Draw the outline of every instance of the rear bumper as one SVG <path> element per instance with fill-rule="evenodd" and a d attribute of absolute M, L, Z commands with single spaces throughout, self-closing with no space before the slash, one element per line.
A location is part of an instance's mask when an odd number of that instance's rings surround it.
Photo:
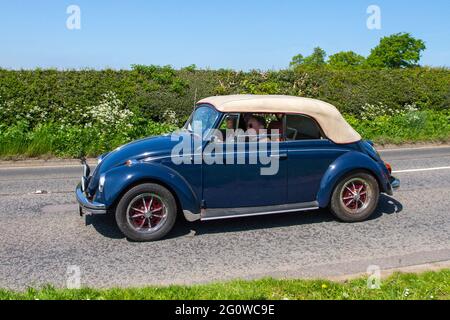
<path fill-rule="evenodd" d="M 394 177 L 391 177 L 390 183 L 393 189 L 396 190 L 400 187 L 400 180 Z"/>
<path fill-rule="evenodd" d="M 106 206 L 103 204 L 92 201 L 89 200 L 86 195 L 82 190 L 82 186 L 81 183 L 77 186 L 76 191 L 76 197 L 78 202 L 80 206 L 80 215 L 83 215 L 83 213 L 90 214 L 88 215 L 95 214 L 106 214 L 107 212 Z"/>
<path fill-rule="evenodd" d="M 400 180 L 392 176 L 391 175 L 389 182 L 388 188 L 388 192 L 386 192 L 390 195 L 393 195 L 394 191 L 400 188 Z"/>

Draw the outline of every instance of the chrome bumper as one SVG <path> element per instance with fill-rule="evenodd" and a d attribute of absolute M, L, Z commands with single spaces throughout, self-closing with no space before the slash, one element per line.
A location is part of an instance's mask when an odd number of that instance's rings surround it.
<path fill-rule="evenodd" d="M 91 215 L 94 214 L 106 214 L 107 212 L 106 206 L 103 204 L 92 201 L 89 200 L 84 192 L 83 192 L 81 183 L 77 186 L 76 191 L 76 197 L 78 202 L 80 206 L 80 215 L 83 215 L 83 213 Z"/>

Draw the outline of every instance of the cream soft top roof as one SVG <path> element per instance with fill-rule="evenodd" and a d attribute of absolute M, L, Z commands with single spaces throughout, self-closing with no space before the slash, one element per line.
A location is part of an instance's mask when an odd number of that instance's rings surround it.
<path fill-rule="evenodd" d="M 337 108 L 330 104 L 319 100 L 308 98 L 290 96 L 274 95 L 229 95 L 227 96 L 219 96 L 209 97 L 201 100 L 196 104 L 208 104 L 212 105 L 218 110 L 225 113 L 233 112 L 246 113 L 284 113 L 303 114 L 311 117 L 316 120 L 327 137 L 334 142 L 342 144 L 356 142 L 361 140 L 361 136 L 350 126 L 337 109 Z"/>

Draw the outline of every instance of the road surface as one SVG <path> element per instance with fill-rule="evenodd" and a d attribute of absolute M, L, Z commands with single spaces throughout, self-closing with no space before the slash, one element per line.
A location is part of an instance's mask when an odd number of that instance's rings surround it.
<path fill-rule="evenodd" d="M 378 210 L 371 220 L 354 224 L 339 223 L 326 210 L 216 221 L 189 223 L 179 219 L 170 237 L 154 243 L 134 243 L 125 239 L 109 216 L 79 217 L 73 191 L 79 180 L 81 168 L 77 166 L 35 167 L 0 167 L 0 288 L 20 289 L 47 284 L 64 287 L 73 274 L 71 270 L 80 271 L 81 285 L 97 287 L 158 285 L 198 283 L 238 278 L 281 277 L 336 277 L 365 271 L 370 264 L 384 269 L 450 260 L 450 147 L 438 147 L 383 151 L 382 156 L 391 163 L 402 183 L 401 189 L 392 197 L 382 196 Z M 36 190 L 47 191 L 39 194 Z"/>

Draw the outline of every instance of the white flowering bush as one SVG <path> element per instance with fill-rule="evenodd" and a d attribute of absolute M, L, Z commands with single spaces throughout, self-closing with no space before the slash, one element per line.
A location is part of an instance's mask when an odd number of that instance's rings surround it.
<path fill-rule="evenodd" d="M 42 108 L 38 105 L 34 105 L 28 110 L 24 116 L 25 119 L 31 122 L 40 123 L 44 123 L 47 119 L 48 115 L 48 111 L 44 108 Z"/>
<path fill-rule="evenodd" d="M 109 129 L 117 129 L 131 126 L 130 120 L 134 116 L 133 112 L 123 107 L 123 103 L 117 96 L 114 92 L 110 91 L 103 95 L 100 104 L 93 106 L 89 113 L 91 117 L 93 122 L 99 124 L 102 128 Z M 89 122 L 86 126 L 90 126 Z"/>
<path fill-rule="evenodd" d="M 365 120 L 373 120 L 380 117 L 387 116 L 404 116 L 411 113 L 415 113 L 419 111 L 418 107 L 414 104 L 407 104 L 401 109 L 393 108 L 383 104 L 383 103 L 372 104 L 366 103 L 359 108 L 358 114 L 360 119 Z"/>
<path fill-rule="evenodd" d="M 10 119 L 14 122 L 17 122 L 25 119 L 26 112 L 25 108 L 17 108 L 15 101 L 11 99 L 9 100 L 5 100 L 5 98 L 0 95 L 0 119 Z"/>
<path fill-rule="evenodd" d="M 162 118 L 165 124 L 172 125 L 176 126 L 178 123 L 177 115 L 175 111 L 171 109 L 168 109 L 163 112 Z"/>

